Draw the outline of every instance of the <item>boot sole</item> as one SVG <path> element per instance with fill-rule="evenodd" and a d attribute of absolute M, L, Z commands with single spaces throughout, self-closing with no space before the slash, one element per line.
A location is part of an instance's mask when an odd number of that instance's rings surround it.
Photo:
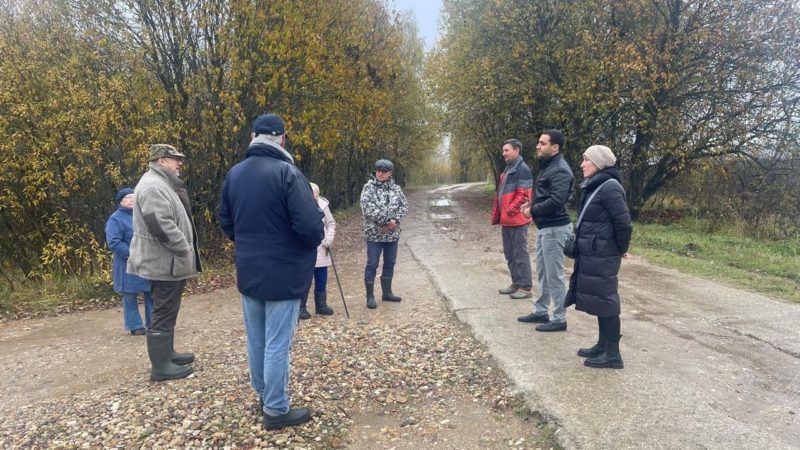
<path fill-rule="evenodd" d="M 178 376 L 171 376 L 155 375 L 151 373 L 150 380 L 151 381 L 156 381 L 158 382 L 171 380 L 182 379 L 187 377 L 193 373 L 193 369 L 184 375 Z"/>
<path fill-rule="evenodd" d="M 585 366 L 593 368 L 602 368 L 623 369 L 624 365 L 622 361 L 612 363 L 604 364 L 595 364 L 591 363 L 587 360 L 585 360 L 584 363 Z"/>

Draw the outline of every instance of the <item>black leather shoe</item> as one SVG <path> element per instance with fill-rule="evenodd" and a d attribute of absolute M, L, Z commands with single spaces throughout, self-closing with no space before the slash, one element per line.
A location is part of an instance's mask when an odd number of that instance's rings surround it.
<path fill-rule="evenodd" d="M 536 327 L 536 331 L 544 332 L 548 332 L 567 331 L 567 322 L 558 323 L 552 322 L 548 322 L 543 324 Z"/>
<path fill-rule="evenodd" d="M 546 314 L 539 315 L 532 313 L 527 315 L 518 317 L 517 320 L 524 323 L 549 323 L 549 316 Z"/>
<path fill-rule="evenodd" d="M 299 319 L 302 320 L 306 320 L 311 318 L 311 316 L 307 309 L 305 308 L 301 308 L 299 312 Z"/>
<path fill-rule="evenodd" d="M 299 425 L 309 421 L 311 418 L 311 410 L 308 408 L 299 408 L 295 409 L 291 409 L 285 414 L 278 416 L 271 416 L 263 412 L 263 425 L 266 430 L 277 430 L 285 427 Z"/>
<path fill-rule="evenodd" d="M 132 330 L 131 329 L 130 334 L 135 336 L 146 335 L 146 329 L 144 328 L 140 328 L 138 329 Z"/>

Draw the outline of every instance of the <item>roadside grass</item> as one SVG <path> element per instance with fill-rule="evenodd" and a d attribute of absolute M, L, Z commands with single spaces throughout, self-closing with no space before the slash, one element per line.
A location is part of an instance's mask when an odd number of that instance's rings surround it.
<path fill-rule="evenodd" d="M 758 240 L 727 232 L 705 233 L 703 224 L 691 219 L 668 225 L 635 223 L 631 252 L 643 256 L 653 263 L 688 273 L 791 302 L 800 303 L 800 239 L 778 241 Z"/>
<path fill-rule="evenodd" d="M 29 280 L 17 285 L 13 289 L 5 285 L 0 285 L 0 319 L 9 319 L 38 316 L 53 313 L 63 313 L 78 310 L 95 308 L 115 305 L 117 298 L 109 282 L 101 277 L 74 277 L 56 277 L 46 280 Z"/>

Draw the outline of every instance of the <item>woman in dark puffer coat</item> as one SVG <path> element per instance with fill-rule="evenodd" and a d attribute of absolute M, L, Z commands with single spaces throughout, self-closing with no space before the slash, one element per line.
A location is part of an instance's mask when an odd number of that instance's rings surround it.
<path fill-rule="evenodd" d="M 584 153 L 581 167 L 584 179 L 580 186 L 583 190 L 580 202 L 580 211 L 586 208 L 576 234 L 577 252 L 565 305 L 576 304 L 576 309 L 598 317 L 599 335 L 598 341 L 593 347 L 580 349 L 577 355 L 587 358 L 584 362 L 587 367 L 604 368 L 623 368 L 623 362 L 619 352 L 620 328 L 620 300 L 618 292 L 618 275 L 622 258 L 626 258 L 632 232 L 632 224 L 625 197 L 625 193 L 620 181 L 620 171 L 615 167 L 616 157 L 608 147 L 595 145 L 588 148 Z M 599 190 L 587 207 L 586 203 L 588 198 L 595 190 Z"/>

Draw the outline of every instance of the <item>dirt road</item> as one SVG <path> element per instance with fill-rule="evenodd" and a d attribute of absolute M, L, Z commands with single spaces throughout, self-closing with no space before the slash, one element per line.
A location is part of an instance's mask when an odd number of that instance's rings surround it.
<path fill-rule="evenodd" d="M 336 261 L 352 317 L 346 320 L 332 274 L 328 291 L 337 315 L 304 322 L 298 331 L 292 365 L 292 399 L 317 409 L 313 423 L 281 432 L 266 433 L 260 428 L 249 383 L 239 300 L 234 287 L 185 299 L 175 337 L 179 348 L 197 352 L 196 374 L 189 379 L 166 383 L 147 383 L 148 363 L 143 339 L 122 334 L 120 309 L 76 313 L 48 319 L 23 320 L 0 325 L 0 448 L 109 447 L 216 448 L 220 447 L 454 449 L 547 448 L 555 444 L 542 416 L 555 426 L 555 439 L 568 448 L 800 448 L 800 308 L 647 264 L 634 256 L 623 264 L 621 279 L 624 371 L 586 369 L 574 351 L 595 341 L 596 323 L 592 317 L 569 310 L 569 332 L 542 334 L 515 318 L 531 311 L 531 301 L 513 301 L 495 292 L 509 282 L 497 228 L 488 225 L 487 199 L 480 185 L 461 185 L 408 193 L 411 212 L 405 223 L 395 284 L 404 301 L 396 305 L 380 302 L 377 311 L 364 308 L 362 279 L 364 256 L 358 217 L 341 218 L 336 244 Z"/>
<path fill-rule="evenodd" d="M 596 340 L 596 319 L 571 309 L 568 314 L 568 333 L 536 333 L 531 325 L 516 322 L 516 317 L 532 311 L 531 301 L 513 301 L 495 291 L 509 283 L 498 230 L 487 225 L 486 198 L 478 185 L 459 185 L 417 194 L 412 201 L 428 203 L 429 207 L 412 221 L 414 228 L 407 233 L 407 243 L 415 257 L 425 266 L 459 318 L 470 326 L 534 407 L 560 427 L 556 434 L 565 446 L 579 448 L 800 448 L 800 305 L 787 304 L 647 264 L 635 256 L 623 263 L 620 289 L 623 303 L 621 352 L 625 361 L 625 370 L 601 370 L 585 368 L 574 352 Z"/>

